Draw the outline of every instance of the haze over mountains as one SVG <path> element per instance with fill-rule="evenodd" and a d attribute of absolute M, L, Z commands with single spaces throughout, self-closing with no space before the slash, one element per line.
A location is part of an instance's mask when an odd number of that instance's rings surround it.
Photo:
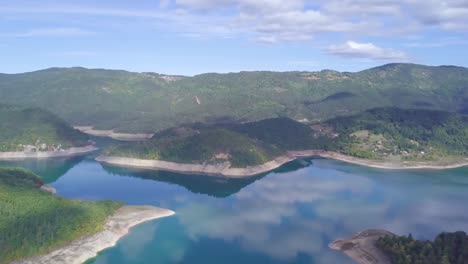
<path fill-rule="evenodd" d="M 316 121 L 344 115 L 351 115 L 374 107 L 391 106 L 403 108 L 423 108 L 443 110 L 453 112 L 468 113 L 468 68 L 452 66 L 442 66 L 436 67 L 412 64 L 389 64 L 355 73 L 326 70 L 318 72 L 246 72 L 222 74 L 210 73 L 190 77 L 161 75 L 154 73 L 136 73 L 118 70 L 89 69 L 81 68 L 52 68 L 34 72 L 18 74 L 0 74 L 0 103 L 15 104 L 39 107 L 49 110 L 74 125 L 90 125 L 100 129 L 113 129 L 124 132 L 152 132 L 186 123 L 201 121 L 206 122 L 249 121 L 282 116 L 304 121 Z"/>

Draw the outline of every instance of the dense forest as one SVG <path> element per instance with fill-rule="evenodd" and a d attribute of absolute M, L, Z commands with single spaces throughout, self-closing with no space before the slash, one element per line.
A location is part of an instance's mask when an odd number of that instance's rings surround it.
<path fill-rule="evenodd" d="M 462 115 L 440 111 L 420 109 L 375 108 L 353 116 L 335 118 L 324 123 L 329 126 L 339 135 L 339 150 L 348 154 L 368 158 L 381 158 L 385 156 L 400 156 L 404 159 L 424 159 L 429 160 L 451 155 L 458 156 L 468 156 L 468 117 Z"/>
<path fill-rule="evenodd" d="M 152 139 L 147 141 L 135 143 L 125 143 L 108 148 L 106 154 L 112 156 L 117 156 L 141 158 L 146 159 L 157 159 L 183 163 L 210 163 L 214 164 L 229 161 L 233 167 L 243 167 L 262 164 L 282 154 L 284 152 L 274 145 L 250 138 L 240 133 L 223 128 L 211 126 L 197 125 L 180 127 L 163 131 L 154 135 Z"/>
<path fill-rule="evenodd" d="M 434 67 L 411 64 L 390 64 L 354 73 L 326 70 L 315 72 L 278 72 L 258 71 L 221 74 L 211 73 L 190 77 L 174 76 L 166 76 L 153 73 L 141 73 L 113 70 L 74 68 L 54 68 L 22 74 L 0 74 L 0 103 L 19 104 L 47 109 L 74 125 L 92 125 L 102 129 L 115 129 L 122 132 L 154 132 L 192 122 L 217 122 L 221 121 L 246 122 L 284 116 L 296 120 L 321 121 L 338 116 L 352 115 L 376 107 L 389 106 L 403 108 L 425 108 L 443 110 L 453 112 L 466 112 L 468 96 L 468 69 L 460 67 Z"/>
<path fill-rule="evenodd" d="M 15 260 L 45 253 L 81 237 L 95 233 L 102 229 L 106 220 L 121 204 L 117 202 L 108 201 L 92 202 L 85 202 L 57 197 L 38 188 L 43 184 L 39 177 L 24 169 L 0 167 L 0 263 L 8 263 Z"/>
<path fill-rule="evenodd" d="M 406 236 L 393 236 L 395 237 L 386 236 L 381 238 L 376 242 L 376 246 L 385 252 L 389 257 L 392 263 L 397 264 L 468 264 L 468 235 L 464 232 L 455 232 L 453 233 L 442 233 L 437 236 L 434 241 L 420 241 L 413 239 L 412 235 Z"/>
<path fill-rule="evenodd" d="M 80 132 L 70 127 L 67 123 L 51 113 L 37 108 L 32 108 L 4 105 L 0 105 L 0 151 L 21 151 L 28 147 L 37 150 L 53 150 L 59 148 L 67 148 L 75 146 L 83 146 L 87 144 L 88 139 L 87 135 Z"/>

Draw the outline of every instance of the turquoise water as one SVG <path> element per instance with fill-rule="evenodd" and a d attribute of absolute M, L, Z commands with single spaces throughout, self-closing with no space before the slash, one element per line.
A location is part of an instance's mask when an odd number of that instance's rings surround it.
<path fill-rule="evenodd" d="M 67 160 L 9 162 L 0 164 L 24 166 L 43 176 L 58 192 L 60 196 L 89 200 L 110 199 L 123 201 L 132 205 L 156 205 L 176 211 L 176 215 L 146 223 L 136 227 L 114 247 L 104 251 L 95 259 L 88 262 L 96 264 L 156 263 L 352 263 L 338 252 L 328 249 L 328 243 L 339 237 L 349 236 L 365 228 L 384 228 L 399 234 L 411 233 L 419 239 L 430 239 L 442 231 L 468 230 L 468 168 L 440 171 L 389 171 L 366 168 L 325 159 L 302 160 L 288 164 L 273 172 L 248 180 L 226 180 L 161 172 L 147 172 L 109 167 L 97 163 L 90 157 Z"/>

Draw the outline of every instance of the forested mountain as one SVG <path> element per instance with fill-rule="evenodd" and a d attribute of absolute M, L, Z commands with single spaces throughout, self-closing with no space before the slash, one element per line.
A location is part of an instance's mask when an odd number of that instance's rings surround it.
<path fill-rule="evenodd" d="M 62 246 L 74 240 L 97 232 L 103 229 L 107 217 L 120 207 L 120 203 L 110 201 L 92 202 L 85 202 L 57 197 L 40 189 L 42 182 L 39 177 L 24 169 L 0 167 L 0 263 L 9 263 L 14 260 L 47 253 L 52 249 Z"/>
<path fill-rule="evenodd" d="M 110 70 L 75 68 L 55 68 L 29 73 L 0 75 L 0 102 L 41 107 L 49 110 L 75 125 L 92 125 L 98 128 L 132 132 L 152 132 L 190 122 L 251 121 L 281 116 L 299 120 L 317 121 L 339 116 L 355 114 L 375 107 L 392 106 L 403 108 L 425 108 L 468 113 L 468 68 L 449 66 L 434 67 L 411 64 L 389 64 L 355 73 L 326 70 L 318 72 L 245 72 L 222 74 L 209 73 L 190 77 L 161 75 L 153 73 L 137 73 Z"/>
<path fill-rule="evenodd" d="M 82 146 L 88 144 L 88 136 L 74 129 L 64 121 L 53 114 L 47 111 L 41 109 L 35 108 L 20 107 L 7 105 L 0 105 L 0 151 L 8 151 L 41 150 L 41 151 L 63 149 L 71 147 Z"/>

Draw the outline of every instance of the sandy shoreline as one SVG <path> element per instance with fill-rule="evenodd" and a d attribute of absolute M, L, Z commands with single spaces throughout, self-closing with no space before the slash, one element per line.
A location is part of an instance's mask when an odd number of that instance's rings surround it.
<path fill-rule="evenodd" d="M 303 151 L 290 151 L 285 155 L 277 158 L 271 161 L 261 165 L 242 168 L 231 168 L 229 163 L 225 163 L 213 165 L 209 164 L 187 164 L 158 160 L 150 160 L 122 157 L 104 156 L 102 155 L 96 158 L 96 161 L 107 164 L 123 167 L 129 167 L 152 170 L 160 170 L 186 174 L 200 174 L 212 176 L 220 176 L 232 178 L 240 178 L 253 176 L 273 170 L 287 163 L 300 158 L 320 157 L 324 158 L 337 160 L 345 162 L 373 168 L 398 170 L 419 169 L 448 169 L 468 166 L 468 159 L 450 164 L 422 162 L 409 162 L 393 163 L 361 159 L 334 152 L 317 150 L 307 150 Z"/>
<path fill-rule="evenodd" d="M 96 257 L 98 252 L 115 245 L 119 239 L 126 235 L 132 227 L 142 223 L 156 219 L 173 215 L 173 211 L 151 206 L 124 206 L 117 210 L 115 214 L 109 218 L 105 225 L 104 230 L 96 234 L 74 241 L 68 245 L 43 256 L 39 256 L 11 263 L 12 264 L 82 264 L 87 260 Z"/>
<path fill-rule="evenodd" d="M 127 141 L 136 141 L 147 140 L 151 138 L 154 134 L 140 133 L 134 133 L 136 134 L 128 133 L 121 133 L 115 132 L 112 130 L 98 130 L 91 126 L 74 126 L 74 128 L 80 131 L 89 135 L 100 137 L 108 137 L 116 140 Z"/>
<path fill-rule="evenodd" d="M 395 236 L 395 234 L 385 230 L 370 229 L 358 233 L 350 238 L 346 238 L 338 239 L 329 245 L 330 248 L 341 252 L 346 255 L 352 259 L 358 264 L 391 264 L 391 263 L 387 256 L 379 249 L 375 246 L 375 242 L 381 237 L 388 235 L 389 236 Z"/>
<path fill-rule="evenodd" d="M 45 159 L 50 158 L 67 157 L 84 155 L 95 151 L 99 149 L 93 145 L 89 145 L 84 147 L 75 147 L 59 151 L 50 151 L 28 152 L 24 151 L 20 152 L 0 152 L 0 160 L 5 160 L 28 159 Z"/>

